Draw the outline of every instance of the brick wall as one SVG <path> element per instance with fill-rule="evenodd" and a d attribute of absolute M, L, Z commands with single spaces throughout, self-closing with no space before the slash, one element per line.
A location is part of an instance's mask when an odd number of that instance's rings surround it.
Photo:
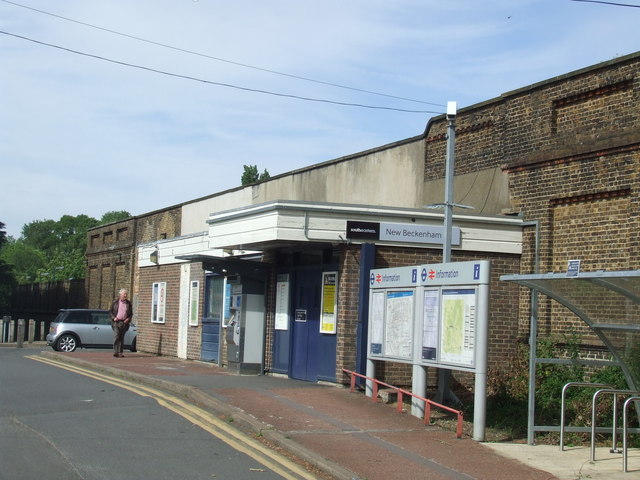
<path fill-rule="evenodd" d="M 91 308 L 108 308 L 122 287 L 129 291 L 136 312 L 138 308 L 137 244 L 179 236 L 181 224 L 181 207 L 169 207 L 165 209 L 88 230 L 86 256 L 87 260 L 86 289 L 87 304 Z"/>
<path fill-rule="evenodd" d="M 501 275 L 519 273 L 520 268 L 518 255 L 490 255 L 483 253 L 474 254 L 468 252 L 463 255 L 453 251 L 452 261 L 491 260 L 491 275 L 489 315 L 489 367 L 505 367 L 515 353 L 517 342 L 528 336 L 528 331 L 521 329 L 517 321 L 519 288 L 513 284 L 499 281 Z M 346 378 L 341 373 L 342 368 L 355 370 L 359 280 L 359 246 L 344 247 L 341 257 L 340 280 L 338 302 L 338 325 L 336 378 L 340 381 L 346 382 Z M 442 251 L 430 249 L 385 247 L 378 246 L 376 250 L 375 268 L 385 268 L 438 263 L 442 262 Z M 378 379 L 396 385 L 411 385 L 412 366 L 406 364 L 390 362 L 376 362 L 377 366 L 376 375 Z M 469 379 L 461 375 L 465 382 Z"/>
<path fill-rule="evenodd" d="M 568 260 L 581 259 L 581 271 L 638 269 L 640 265 L 639 179 L 640 165 L 640 54 L 633 54 L 504 94 L 500 97 L 459 111 L 456 120 L 456 175 L 501 166 L 509 176 L 510 212 L 519 214 L 526 220 L 538 220 L 540 227 L 540 272 L 565 272 Z M 578 334 L 586 348 L 601 349 L 601 343 L 573 313 L 540 294 L 539 332 L 544 335 Z M 426 138 L 425 181 L 443 177 L 446 121 L 440 118 L 432 123 Z M 528 289 L 522 288 L 517 294 L 519 308 L 510 321 L 518 324 L 518 338 L 525 338 L 530 316 L 530 297 Z M 527 227 L 524 232 L 520 274 L 534 273 L 535 251 L 535 228 Z M 625 308 L 600 300 L 603 311 L 619 312 Z M 491 342 L 512 341 L 496 333 Z"/>
<path fill-rule="evenodd" d="M 177 356 L 177 345 L 179 314 L 180 274 L 181 265 L 172 265 L 141 268 L 139 276 L 139 286 L 136 322 L 138 327 L 138 350 L 159 355 Z M 152 293 L 152 286 L 154 282 L 166 282 L 166 300 L 165 323 L 151 323 Z"/>
<path fill-rule="evenodd" d="M 349 379 L 341 372 L 343 368 L 355 371 L 356 359 L 356 339 L 358 323 L 359 262 L 360 250 L 358 246 L 342 247 L 339 257 L 340 263 L 338 282 L 337 322 L 336 355 L 336 378 L 338 382 L 348 383 Z"/>

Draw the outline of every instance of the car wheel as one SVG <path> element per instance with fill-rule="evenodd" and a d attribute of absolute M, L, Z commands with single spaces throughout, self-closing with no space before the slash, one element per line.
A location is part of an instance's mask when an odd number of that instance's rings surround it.
<path fill-rule="evenodd" d="M 56 343 L 56 350 L 66 352 L 73 352 L 78 346 L 78 340 L 74 335 L 70 334 L 62 334 L 58 339 Z"/>
<path fill-rule="evenodd" d="M 136 352 L 137 350 L 137 336 L 133 341 L 130 347 L 130 351 L 132 352 Z"/>

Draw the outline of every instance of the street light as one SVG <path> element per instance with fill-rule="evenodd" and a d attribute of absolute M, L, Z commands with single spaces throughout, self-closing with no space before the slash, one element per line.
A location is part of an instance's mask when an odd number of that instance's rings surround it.
<path fill-rule="evenodd" d="M 449 263 L 451 259 L 452 219 L 454 207 L 468 209 L 474 208 L 466 205 L 456 204 L 453 201 L 453 189 L 455 157 L 455 120 L 457 112 L 457 102 L 450 100 L 447 104 L 446 120 L 447 118 L 447 137 L 446 154 L 445 177 L 445 199 L 444 203 L 438 203 L 425 206 L 431 209 L 444 208 L 444 228 L 443 251 L 443 263 Z"/>

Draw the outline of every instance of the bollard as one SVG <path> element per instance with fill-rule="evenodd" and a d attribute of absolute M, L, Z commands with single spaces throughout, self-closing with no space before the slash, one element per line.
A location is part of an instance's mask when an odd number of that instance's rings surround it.
<path fill-rule="evenodd" d="M 4 316 L 2 321 L 2 325 L 0 339 L 0 343 L 4 343 L 7 342 L 8 332 L 10 317 L 8 316 Z"/>
<path fill-rule="evenodd" d="M 15 339 L 15 329 L 14 331 L 15 320 L 11 320 L 10 318 L 9 324 L 9 328 L 8 343 L 13 343 Z"/>
<path fill-rule="evenodd" d="M 28 342 L 29 344 L 33 344 L 35 336 L 35 320 L 33 319 L 29 319 L 28 324 Z"/>
<path fill-rule="evenodd" d="M 24 337 L 25 329 L 25 320 L 23 319 L 19 319 L 18 322 L 17 335 L 16 344 L 17 348 L 23 348 Z"/>

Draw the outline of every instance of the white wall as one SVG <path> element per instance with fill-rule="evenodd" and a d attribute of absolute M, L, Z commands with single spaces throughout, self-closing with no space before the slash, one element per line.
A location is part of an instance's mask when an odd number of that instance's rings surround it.
<path fill-rule="evenodd" d="M 253 185 L 224 192 L 185 204 L 182 208 L 182 235 L 187 235 L 208 230 L 207 220 L 212 213 L 278 200 L 294 200 L 312 202 L 348 203 L 366 205 L 380 205 L 410 208 L 420 207 L 423 203 L 424 169 L 424 139 L 417 138 L 388 145 L 362 153 L 326 162 L 277 176 L 268 181 Z"/>

